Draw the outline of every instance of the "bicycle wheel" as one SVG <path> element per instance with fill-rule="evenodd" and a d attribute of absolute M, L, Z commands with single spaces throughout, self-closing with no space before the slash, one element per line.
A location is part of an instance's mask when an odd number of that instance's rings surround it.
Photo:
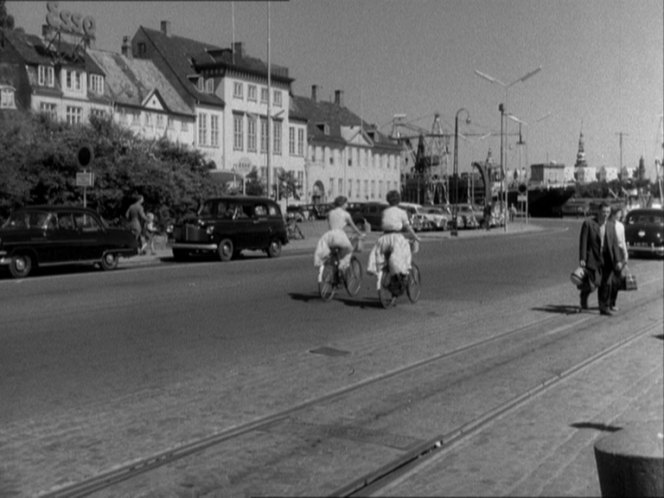
<path fill-rule="evenodd" d="M 396 296 L 392 293 L 391 286 L 391 282 L 392 278 L 390 274 L 389 275 L 389 270 L 385 270 L 382 275 L 380 289 L 379 287 L 378 294 L 379 300 L 382 306 L 387 309 L 395 305 L 396 303 Z"/>
<path fill-rule="evenodd" d="M 421 278 L 420 271 L 416 264 L 412 263 L 411 268 L 409 275 L 406 289 L 407 295 L 411 303 L 415 303 L 419 299 L 421 292 Z"/>
<path fill-rule="evenodd" d="M 359 292 L 362 284 L 363 270 L 360 261 L 354 256 L 352 255 L 349 268 L 345 271 L 344 284 L 346 290 L 350 296 L 356 296 Z"/>
<path fill-rule="evenodd" d="M 336 270 L 335 266 L 329 264 L 325 264 L 321 280 L 318 284 L 319 286 L 319 293 L 321 297 L 324 301 L 330 301 L 334 296 L 336 288 L 335 282 L 336 278 L 335 274 Z"/>

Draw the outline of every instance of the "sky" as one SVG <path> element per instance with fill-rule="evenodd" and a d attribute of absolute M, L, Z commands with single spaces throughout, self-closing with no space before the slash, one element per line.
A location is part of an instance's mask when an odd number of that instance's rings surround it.
<path fill-rule="evenodd" d="M 455 116 L 459 116 L 459 171 L 468 171 L 472 161 L 484 161 L 490 148 L 495 161 L 499 161 L 501 120 L 498 104 L 505 103 L 505 111 L 521 120 L 523 145 L 518 145 L 518 123 L 505 120 L 507 169 L 552 161 L 574 166 L 580 135 L 583 131 L 587 164 L 594 167 L 636 167 L 643 156 L 649 176 L 654 177 L 655 160 L 662 158 L 662 115 L 664 111 L 664 3 L 660 0 L 294 0 L 267 2 L 249 1 L 113 1 L 59 1 L 59 8 L 95 18 L 98 49 L 120 52 L 122 36 L 133 36 L 140 26 L 159 30 L 161 20 L 170 20 L 173 34 L 225 47 L 242 41 L 248 54 L 266 61 L 269 47 L 271 63 L 288 67 L 295 95 L 310 97 L 312 85 L 317 85 L 319 100 L 334 100 L 335 90 L 342 90 L 344 105 L 389 135 L 394 114 L 405 114 L 414 131 L 402 130 L 402 134 L 429 131 L 438 112 L 444 132 L 454 136 Z M 47 12 L 46 1 L 6 1 L 6 7 L 18 27 L 39 35 Z M 479 76 L 476 70 L 509 86 L 508 88 Z M 541 66 L 538 73 L 520 83 L 518 79 Z"/>

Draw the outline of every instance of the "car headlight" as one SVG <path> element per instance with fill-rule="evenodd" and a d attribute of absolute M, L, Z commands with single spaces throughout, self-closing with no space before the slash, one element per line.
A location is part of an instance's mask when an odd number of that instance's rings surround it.
<path fill-rule="evenodd" d="M 169 224 L 166 228 L 166 233 L 168 234 L 172 234 L 174 229 L 174 228 L 173 224 Z"/>
<path fill-rule="evenodd" d="M 214 231 L 214 225 L 208 225 L 206 229 L 206 234 L 208 235 L 212 235 Z"/>

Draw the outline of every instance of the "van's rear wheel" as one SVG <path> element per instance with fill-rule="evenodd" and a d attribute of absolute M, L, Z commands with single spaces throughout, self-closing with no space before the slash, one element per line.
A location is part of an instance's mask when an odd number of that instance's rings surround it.
<path fill-rule="evenodd" d="M 231 260 L 233 256 L 234 252 L 234 246 L 232 241 L 228 238 L 224 238 L 219 242 L 218 249 L 218 256 L 220 260 L 225 262 Z"/>

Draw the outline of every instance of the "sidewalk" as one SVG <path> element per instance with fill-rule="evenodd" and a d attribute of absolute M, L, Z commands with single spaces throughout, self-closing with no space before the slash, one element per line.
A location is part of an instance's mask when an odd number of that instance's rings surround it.
<path fill-rule="evenodd" d="M 452 236 L 450 231 L 433 231 L 419 232 L 418 234 L 425 243 L 429 240 L 438 240 L 448 238 L 459 238 L 457 239 L 493 236 L 502 236 L 541 230 L 542 228 L 531 221 L 517 220 L 509 223 L 507 233 L 503 227 L 495 227 L 488 231 L 484 229 L 471 229 L 459 230 L 457 236 Z M 283 246 L 282 255 L 298 251 L 307 250 L 313 251 L 321 235 L 327 231 L 327 220 L 317 220 L 298 223 L 305 237 L 300 240 L 290 240 L 288 244 Z M 119 266 L 138 266 L 152 264 L 159 261 L 172 259 L 172 251 L 167 245 L 165 237 L 160 237 L 155 244 L 155 254 L 136 255 L 130 258 L 122 258 Z M 365 240 L 365 247 L 374 243 L 382 232 L 374 231 L 368 234 Z"/>
<path fill-rule="evenodd" d="M 467 441 L 462 441 L 439 453 L 426 462 L 379 491 L 380 496 L 602 496 L 593 445 L 600 439 L 624 428 L 653 421 L 662 431 L 652 435 L 652 446 L 657 447 L 661 459 L 664 428 L 664 388 L 662 377 L 663 335 L 647 334 L 574 375 L 520 407 L 485 427 Z"/>

